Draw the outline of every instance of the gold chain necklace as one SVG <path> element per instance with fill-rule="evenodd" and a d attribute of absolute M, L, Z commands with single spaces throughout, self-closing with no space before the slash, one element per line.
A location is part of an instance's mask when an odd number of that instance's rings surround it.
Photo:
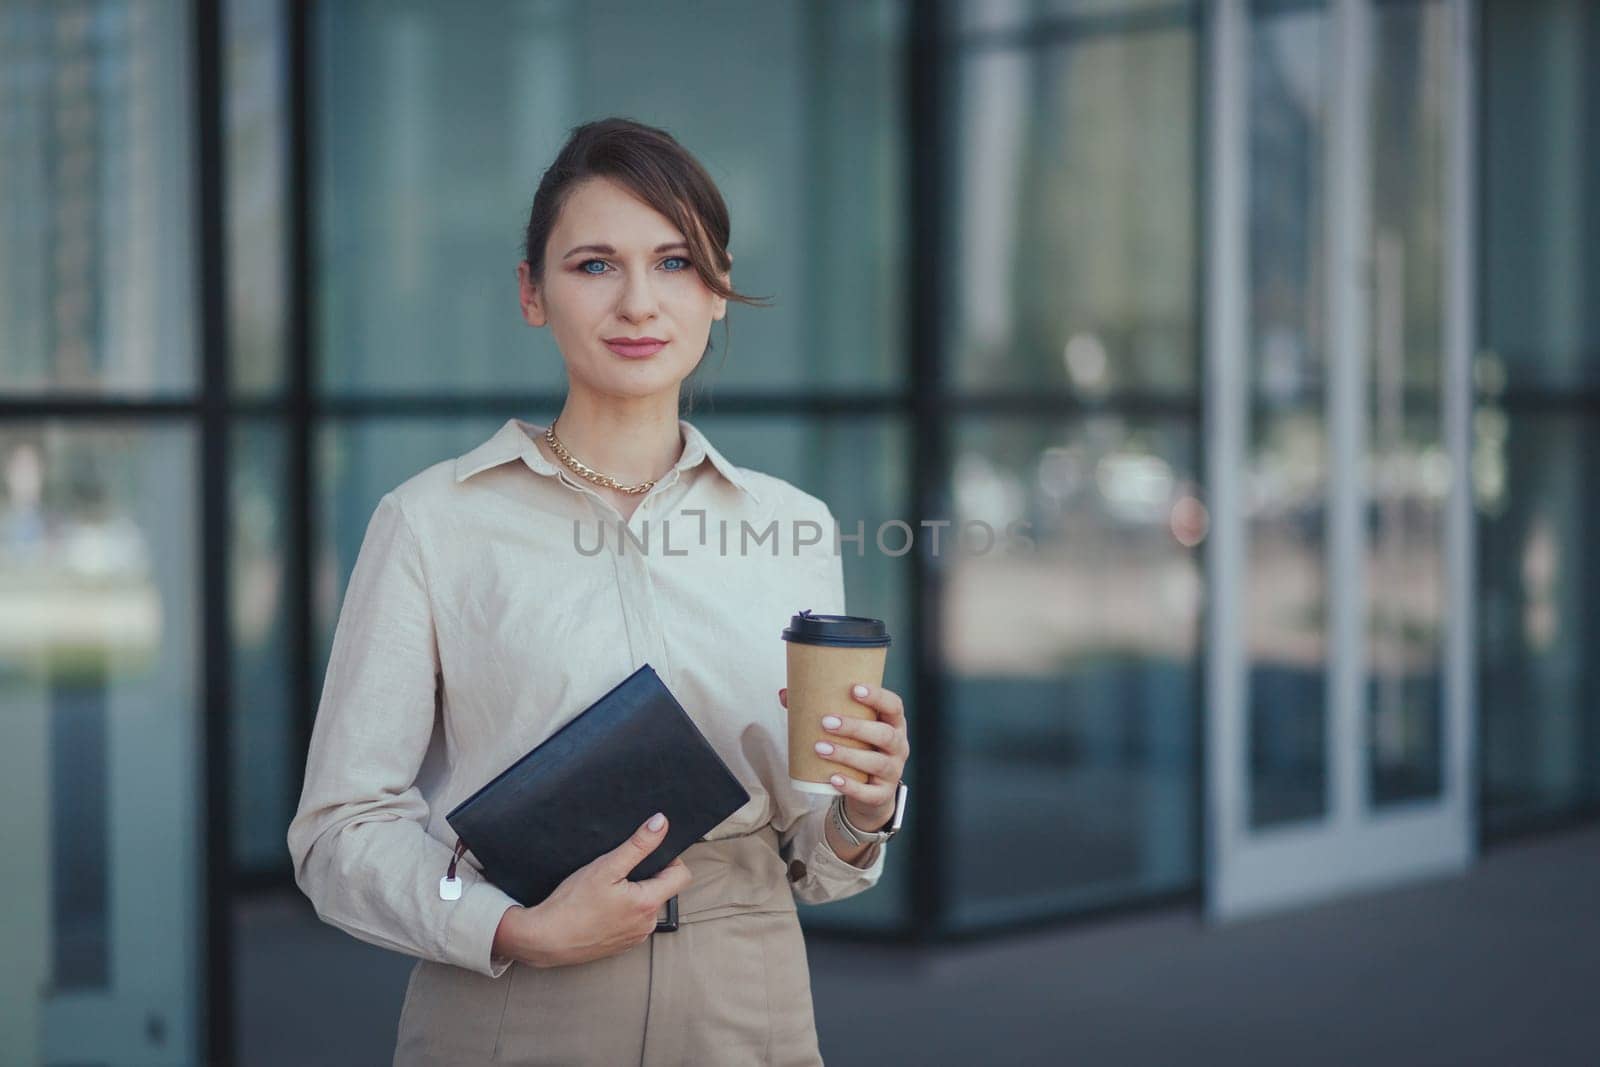
<path fill-rule="evenodd" d="M 555 434 L 555 419 L 545 431 L 545 438 L 552 450 L 568 467 L 586 479 L 603 486 L 627 494 L 638 494 L 646 492 L 656 483 L 654 479 L 631 486 L 622 484 L 609 476 L 594 470 L 581 462 L 568 451 Z"/>

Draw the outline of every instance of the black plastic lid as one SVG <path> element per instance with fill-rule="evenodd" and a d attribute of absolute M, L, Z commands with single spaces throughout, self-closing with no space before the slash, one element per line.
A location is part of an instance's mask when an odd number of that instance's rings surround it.
<path fill-rule="evenodd" d="M 784 640 L 807 644 L 846 647 L 884 647 L 891 643 L 885 623 L 880 619 L 846 615 L 814 614 L 808 609 L 792 616 L 790 625 L 781 632 Z"/>

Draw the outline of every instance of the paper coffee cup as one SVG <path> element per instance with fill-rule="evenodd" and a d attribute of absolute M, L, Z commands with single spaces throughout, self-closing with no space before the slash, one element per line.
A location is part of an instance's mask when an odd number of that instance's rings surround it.
<path fill-rule="evenodd" d="M 816 741 L 827 740 L 836 746 L 870 750 L 874 746 L 825 730 L 820 723 L 825 715 L 876 721 L 876 712 L 850 695 L 854 683 L 881 686 L 890 638 L 883 620 L 856 616 L 815 614 L 806 609 L 793 617 L 781 634 L 787 645 L 789 771 L 792 787 L 805 792 L 836 795 L 842 792 L 828 781 L 835 773 L 865 783 L 868 774 L 825 758 L 814 750 Z"/>

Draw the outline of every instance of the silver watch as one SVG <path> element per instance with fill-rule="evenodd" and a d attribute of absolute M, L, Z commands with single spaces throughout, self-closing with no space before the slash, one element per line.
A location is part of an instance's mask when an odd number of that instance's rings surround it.
<path fill-rule="evenodd" d="M 836 796 L 832 806 L 832 819 L 846 841 L 856 847 L 881 842 L 886 842 L 898 832 L 903 821 L 909 787 L 901 780 L 896 789 L 894 810 L 888 825 L 880 830 L 870 832 L 858 829 L 851 824 L 844 810 L 844 798 L 842 794 Z"/>

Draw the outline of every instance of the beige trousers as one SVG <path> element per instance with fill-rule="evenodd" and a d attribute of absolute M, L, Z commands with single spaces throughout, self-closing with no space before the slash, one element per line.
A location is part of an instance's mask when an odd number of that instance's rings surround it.
<path fill-rule="evenodd" d="M 541 969 L 516 962 L 498 979 L 424 959 L 412 969 L 400 1018 L 394 1062 L 397 1067 L 464 1067 L 487 1064 L 669 1067 L 673 1065 L 813 1067 L 822 1063 L 817 1044 L 806 949 L 775 830 L 769 825 L 747 836 L 693 844 L 682 854 L 695 879 L 679 898 L 679 929 L 659 932 L 623 953 L 577 965 Z"/>

